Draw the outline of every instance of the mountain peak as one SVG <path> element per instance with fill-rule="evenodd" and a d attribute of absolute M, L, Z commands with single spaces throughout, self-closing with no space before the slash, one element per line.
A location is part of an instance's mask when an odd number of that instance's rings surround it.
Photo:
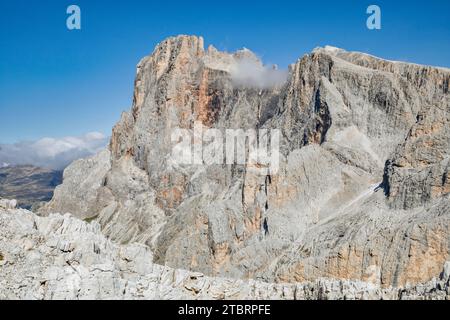
<path fill-rule="evenodd" d="M 94 158 L 76 162 L 65 171 L 64 182 L 43 212 L 69 212 L 81 218 L 97 217 L 106 235 L 119 242 L 143 241 L 155 251 L 155 262 L 214 275 L 224 275 L 236 278 L 259 277 L 275 282 L 300 282 L 325 277 L 367 280 L 388 285 L 425 282 L 438 275 L 449 252 L 450 235 L 438 231 L 449 228 L 450 159 L 449 86 L 450 73 L 435 68 L 396 63 L 329 46 L 318 48 L 295 63 L 288 75 L 259 64 L 256 54 L 245 48 L 234 53 L 221 52 L 211 46 L 203 51 L 203 39 L 195 36 L 179 36 L 167 39 L 157 46 L 154 53 L 141 62 L 136 78 L 133 109 L 124 115 L 114 128 L 110 149 Z M 202 128 L 220 130 L 239 129 L 243 132 L 263 130 L 282 132 L 278 145 L 279 157 L 277 170 L 255 171 L 255 163 L 209 163 L 205 160 L 177 163 L 172 157 L 175 145 L 172 140 L 174 131 L 181 128 L 185 137 L 196 146 L 204 142 L 195 130 L 200 122 Z M 417 239 L 417 243 L 426 243 L 431 233 L 437 237 L 426 250 L 411 247 L 410 238 Z M 427 268 L 420 272 L 410 272 L 422 268 L 417 261 L 427 261 Z M 248 154 L 248 143 L 242 143 L 242 154 Z M 429 251 L 441 253 L 430 257 Z M 422 228 L 413 228 L 419 222 Z"/>
<path fill-rule="evenodd" d="M 327 45 L 323 47 L 317 47 L 313 49 L 312 53 L 320 52 L 324 52 L 330 54 L 335 55 L 338 53 L 342 52 L 346 52 L 345 50 L 340 48 L 328 45 Z"/>

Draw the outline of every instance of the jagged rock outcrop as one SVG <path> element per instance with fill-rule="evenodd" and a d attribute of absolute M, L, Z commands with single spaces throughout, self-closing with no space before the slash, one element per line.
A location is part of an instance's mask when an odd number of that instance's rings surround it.
<path fill-rule="evenodd" d="M 152 252 L 147 246 L 140 244 L 117 245 L 106 239 L 100 230 L 100 225 L 94 221 L 90 223 L 84 222 L 70 215 L 51 214 L 47 217 L 41 217 L 22 209 L 5 209 L 1 207 L 0 213 L 0 299 L 206 299 L 380 299 L 449 299 L 450 262 L 446 264 L 440 276 L 425 284 L 403 288 L 382 288 L 378 285 L 358 281 L 322 279 L 309 283 L 281 284 L 272 284 L 251 280 L 247 281 L 207 277 L 200 273 L 178 270 L 152 263 Z"/>
<path fill-rule="evenodd" d="M 424 283 L 439 275 L 449 257 L 450 245 L 449 175 L 448 171 L 450 96 L 448 90 L 450 70 L 389 61 L 330 47 L 316 49 L 290 66 L 286 80 L 261 83 L 242 76 L 244 63 L 256 64 L 255 70 L 266 69 L 249 50 L 245 50 L 232 54 L 220 52 L 211 47 L 204 51 L 202 37 L 178 36 L 166 40 L 138 64 L 132 110 L 123 114 L 113 131 L 109 150 L 91 159 L 79 161 L 66 171 L 64 184 L 58 188 L 52 201 L 41 212 L 71 212 L 80 217 L 98 220 L 104 234 L 117 243 L 145 242 L 153 252 L 155 262 L 172 267 L 199 271 L 208 275 L 258 279 L 271 282 L 313 281 L 322 277 L 370 281 L 384 287 Z M 203 127 L 223 130 L 230 128 L 281 130 L 279 171 L 256 174 L 250 165 L 175 165 L 171 160 L 173 130 L 180 127 L 192 132 L 199 121 Z M 199 144 L 199 137 L 194 137 L 194 145 Z"/>
<path fill-rule="evenodd" d="M 385 182 L 390 200 L 393 207 L 407 209 L 419 206 L 450 193 L 450 100 L 447 95 L 438 100 L 432 105 L 426 106 L 418 113 L 416 122 L 411 128 L 407 137 L 386 165 Z"/>
<path fill-rule="evenodd" d="M 53 195 L 53 191 L 56 186 L 62 183 L 62 171 L 55 170 L 27 165 L 23 165 L 13 166 L 10 165 L 6 166 L 0 166 L 0 197 L 7 198 L 12 198 L 17 200 L 20 207 L 30 209 L 50 200 Z"/>

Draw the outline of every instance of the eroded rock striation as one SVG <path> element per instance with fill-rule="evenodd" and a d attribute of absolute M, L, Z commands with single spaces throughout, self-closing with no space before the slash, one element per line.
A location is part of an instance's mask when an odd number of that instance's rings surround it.
<path fill-rule="evenodd" d="M 63 184 L 57 188 L 51 201 L 40 213 L 69 212 L 83 219 L 95 220 L 108 238 L 119 244 L 138 242 L 147 245 L 153 253 L 153 262 L 170 267 L 201 272 L 207 275 L 243 279 L 255 279 L 272 283 L 295 283 L 327 278 L 364 281 L 383 288 L 408 286 L 427 282 L 439 276 L 450 253 L 450 185 L 449 164 L 450 70 L 384 60 L 361 53 L 349 52 L 333 47 L 319 48 L 290 65 L 286 80 L 258 82 L 243 76 L 242 64 L 253 63 L 257 68 L 266 68 L 250 50 L 242 50 L 232 54 L 218 51 L 212 45 L 205 51 L 202 37 L 179 36 L 166 39 L 138 64 L 132 110 L 124 113 L 114 128 L 109 148 L 93 158 L 77 161 L 65 171 Z M 192 132 L 199 121 L 204 128 L 227 129 L 276 129 L 281 131 L 279 171 L 257 174 L 247 165 L 175 165 L 171 160 L 173 130 L 180 127 Z"/>

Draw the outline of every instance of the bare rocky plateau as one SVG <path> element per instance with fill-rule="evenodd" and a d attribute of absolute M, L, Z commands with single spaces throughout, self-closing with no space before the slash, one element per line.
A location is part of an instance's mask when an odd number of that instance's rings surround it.
<path fill-rule="evenodd" d="M 114 127 L 109 147 L 93 157 L 76 161 L 64 171 L 63 184 L 56 188 L 53 198 L 35 214 L 6 204 L 0 215 L 2 233 L 0 243 L 1 261 L 0 298 L 144 298 L 387 299 L 448 299 L 450 236 L 450 69 L 388 61 L 365 54 L 330 47 L 318 48 L 301 58 L 289 67 L 286 81 L 266 81 L 270 86 L 234 79 L 243 61 L 264 68 L 260 60 L 248 49 L 232 53 L 221 52 L 211 46 L 205 50 L 202 37 L 177 35 L 158 44 L 151 55 L 142 59 L 137 66 L 133 104 Z M 279 171 L 260 175 L 247 165 L 177 165 L 170 160 L 172 149 L 171 134 L 176 127 L 192 131 L 197 121 L 207 128 L 276 129 L 281 131 Z"/>

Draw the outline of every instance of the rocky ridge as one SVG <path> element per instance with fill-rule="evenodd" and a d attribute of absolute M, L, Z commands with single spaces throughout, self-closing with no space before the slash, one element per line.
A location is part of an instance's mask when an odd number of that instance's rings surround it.
<path fill-rule="evenodd" d="M 382 288 L 378 285 L 360 281 L 341 280 L 320 278 L 313 282 L 303 283 L 285 283 L 273 284 L 252 280 L 237 280 L 221 278 L 212 278 L 199 273 L 157 265 L 152 262 L 152 252 L 146 245 L 138 244 L 118 245 L 105 238 L 98 223 L 94 221 L 89 223 L 69 215 L 52 214 L 47 217 L 40 217 L 27 210 L 15 208 L 16 201 L 0 200 L 0 227 L 2 231 L 0 235 L 0 299 L 303 299 L 449 299 L 450 262 L 446 263 L 441 275 L 424 284 L 402 288 Z"/>

